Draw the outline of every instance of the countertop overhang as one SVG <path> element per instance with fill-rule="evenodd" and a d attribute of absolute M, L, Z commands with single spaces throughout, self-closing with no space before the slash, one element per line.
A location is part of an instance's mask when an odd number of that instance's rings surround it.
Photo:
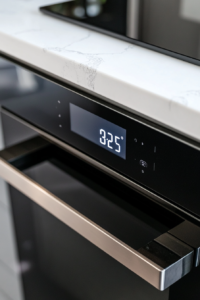
<path fill-rule="evenodd" d="M 61 1 L 59 0 L 32 0 L 28 1 L 22 0 L 7 0 L 1 2 L 0 9 L 0 53 L 4 53 L 60 80 L 73 85 L 119 106 L 142 116 L 200 142 L 200 67 L 126 42 L 42 14 L 39 10 L 40 6 Z"/>

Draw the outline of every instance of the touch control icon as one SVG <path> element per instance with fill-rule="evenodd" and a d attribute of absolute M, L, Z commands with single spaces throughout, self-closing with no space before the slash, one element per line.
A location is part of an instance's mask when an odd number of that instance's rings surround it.
<path fill-rule="evenodd" d="M 147 168 L 148 166 L 147 162 L 143 161 L 145 160 L 140 160 L 139 162 L 141 166 Z"/>

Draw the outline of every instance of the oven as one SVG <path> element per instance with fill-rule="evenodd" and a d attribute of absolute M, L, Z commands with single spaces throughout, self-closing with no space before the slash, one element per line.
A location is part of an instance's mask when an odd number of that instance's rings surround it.
<path fill-rule="evenodd" d="M 6 67 L 1 68 L 19 75 L 14 79 L 15 85 L 0 94 L 1 108 L 1 126 L 2 142 L 0 156 L 0 186 L 1 190 L 0 209 L 0 299 L 26 300 L 41 299 L 45 300 L 62 299 L 98 300 L 119 299 L 157 299 L 161 300 L 186 299 L 197 299 L 200 295 L 199 283 L 200 271 L 198 267 L 200 262 L 200 229 L 199 225 L 200 211 L 199 199 L 200 193 L 198 180 L 199 176 L 199 143 L 134 114 L 133 113 L 59 82 L 43 76 L 16 64 L 4 60 Z"/>

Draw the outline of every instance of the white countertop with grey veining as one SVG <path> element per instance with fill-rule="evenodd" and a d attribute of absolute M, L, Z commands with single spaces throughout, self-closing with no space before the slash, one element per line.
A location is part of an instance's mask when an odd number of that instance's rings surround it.
<path fill-rule="evenodd" d="M 122 41 L 42 14 L 37 7 L 52 3 L 61 2 L 60 0 L 7 0 L 0 3 L 0 51 L 12 56 L 53 75 L 62 80 L 94 93 L 117 105 L 142 115 L 193 138 L 200 141 L 200 67 Z"/>

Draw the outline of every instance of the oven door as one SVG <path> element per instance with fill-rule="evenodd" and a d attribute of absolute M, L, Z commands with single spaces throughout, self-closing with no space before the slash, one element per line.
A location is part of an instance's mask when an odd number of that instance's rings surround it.
<path fill-rule="evenodd" d="M 9 185 L 10 194 L 19 259 L 15 269 L 21 280 L 21 299 L 29 300 L 34 299 L 128 299 L 169 299 L 169 287 L 177 281 L 177 284 L 186 278 L 188 284 L 191 281 L 187 275 L 198 262 L 198 253 L 190 246 L 176 238 L 169 232 L 187 222 L 150 201 L 116 180 L 77 157 L 79 153 L 75 149 L 68 153 L 56 144 L 45 138 L 40 134 L 8 116 L 3 115 L 3 122 L 5 141 L 7 145 L 18 142 L 0 152 L 0 175 Z M 6 292 L 11 299 L 16 299 L 11 287 Z M 184 290 L 184 284 L 180 289 Z"/>

